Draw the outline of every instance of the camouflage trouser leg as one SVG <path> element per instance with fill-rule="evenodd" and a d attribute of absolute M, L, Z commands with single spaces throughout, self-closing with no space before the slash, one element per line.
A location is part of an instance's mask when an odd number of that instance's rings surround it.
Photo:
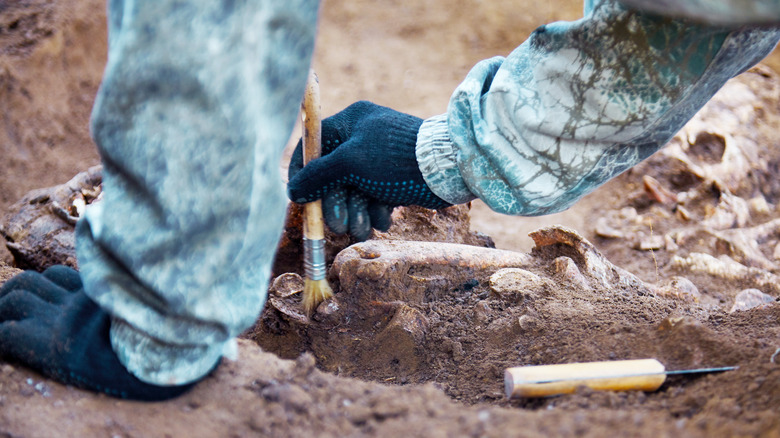
<path fill-rule="evenodd" d="M 181 384 L 200 378 L 215 365 L 227 347 L 235 345 L 234 337 L 254 322 L 264 303 L 271 263 L 281 230 L 286 202 L 279 170 L 280 155 L 294 125 L 310 62 L 315 32 L 318 0 L 181 2 L 165 0 L 109 0 L 109 59 L 92 115 L 92 132 L 104 163 L 104 200 L 88 210 L 78 229 L 78 258 L 87 294 L 113 315 L 111 341 L 122 363 L 141 380 L 157 384 Z"/>

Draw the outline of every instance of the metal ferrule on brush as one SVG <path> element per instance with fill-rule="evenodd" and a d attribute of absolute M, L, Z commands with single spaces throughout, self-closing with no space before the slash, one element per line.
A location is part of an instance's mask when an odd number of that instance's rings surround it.
<path fill-rule="evenodd" d="M 315 281 L 317 281 L 325 279 L 326 273 L 325 250 L 325 239 L 312 239 L 304 238 L 304 269 L 306 278 Z"/>

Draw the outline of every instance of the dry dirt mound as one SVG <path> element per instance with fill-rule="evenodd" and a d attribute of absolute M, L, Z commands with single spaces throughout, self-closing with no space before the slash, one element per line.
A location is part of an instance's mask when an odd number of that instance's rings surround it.
<path fill-rule="evenodd" d="M 274 282 L 268 307 L 248 337 L 281 357 L 296 358 L 295 362 L 278 359 L 244 340 L 241 360 L 227 364 L 188 395 L 169 403 L 154 405 L 121 402 L 67 388 L 6 364 L 0 373 L 3 409 L 0 426 L 11 434 L 36 435 L 54 427 L 29 412 L 46 412 L 46 419 L 71 434 L 144 436 L 162 431 L 172 436 L 259 433 L 297 436 L 314 429 L 326 435 L 437 435 L 498 436 L 510 431 L 531 435 L 600 436 L 617 430 L 636 436 L 772 435 L 780 433 L 776 410 L 780 402 L 780 306 L 776 302 L 774 251 L 762 252 L 763 247 L 774 248 L 775 200 L 769 176 L 777 159 L 770 151 L 750 152 L 768 141 L 759 129 L 740 130 L 717 117 L 746 114 L 750 123 L 773 127 L 776 115 L 760 111 L 741 111 L 745 107 L 774 108 L 778 77 L 758 69 L 735 80 L 664 151 L 613 184 L 644 181 L 640 191 L 601 203 L 602 209 L 592 214 L 594 231 L 605 252 L 572 230 L 556 226 L 532 233 L 536 248 L 529 254 L 493 249 L 489 241 L 468 231 L 468 213 L 463 207 L 435 214 L 423 209 L 401 209 L 391 232 L 377 239 L 345 248 L 334 257 L 329 277 L 337 293 L 310 318 L 303 315 L 297 298 L 303 282 L 295 272 L 282 273 Z M 503 394 L 502 370 L 510 366 L 637 358 L 658 357 L 670 370 L 735 365 L 740 369 L 720 374 L 672 378 L 657 392 L 604 393 L 583 389 L 574 394 L 546 399 L 508 401 Z M 701 147 L 698 142 L 729 135 L 724 147 Z M 450 236 L 451 242 L 411 242 L 403 239 L 442 240 L 432 236 Z M 69 222 L 48 208 L 43 209 L 54 221 Z M 759 301 L 740 299 L 746 287 Z M 612 264 L 618 259 L 633 267 L 630 271 Z M 748 101 L 734 100 L 750 91 Z M 714 151 L 716 160 L 700 151 Z M 700 260 L 688 265 L 678 260 Z"/>

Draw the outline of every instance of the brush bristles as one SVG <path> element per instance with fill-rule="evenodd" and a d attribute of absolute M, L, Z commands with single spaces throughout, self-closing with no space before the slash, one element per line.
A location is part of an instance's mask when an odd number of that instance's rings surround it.
<path fill-rule="evenodd" d="M 303 307 L 307 315 L 311 315 L 312 313 L 321 302 L 333 296 L 333 292 L 326 279 L 318 280 L 311 280 L 307 278 L 305 281 L 302 300 Z"/>

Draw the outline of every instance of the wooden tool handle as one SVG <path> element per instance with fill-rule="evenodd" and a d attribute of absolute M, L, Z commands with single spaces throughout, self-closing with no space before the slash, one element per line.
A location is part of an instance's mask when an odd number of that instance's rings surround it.
<path fill-rule="evenodd" d="M 310 69 L 302 104 L 303 140 L 303 166 L 320 157 L 321 153 L 321 114 L 319 85 L 316 73 Z M 304 205 L 304 237 L 314 240 L 324 239 L 324 228 L 321 201 L 318 200 Z"/>
<path fill-rule="evenodd" d="M 634 390 L 653 391 L 659 388 L 665 380 L 665 366 L 655 359 L 612 361 L 535 366 L 510 368 L 505 371 L 505 391 L 508 398 L 527 397 L 543 397 L 574 392 L 578 386 L 586 386 L 595 390 L 611 390 L 615 391 Z"/>

